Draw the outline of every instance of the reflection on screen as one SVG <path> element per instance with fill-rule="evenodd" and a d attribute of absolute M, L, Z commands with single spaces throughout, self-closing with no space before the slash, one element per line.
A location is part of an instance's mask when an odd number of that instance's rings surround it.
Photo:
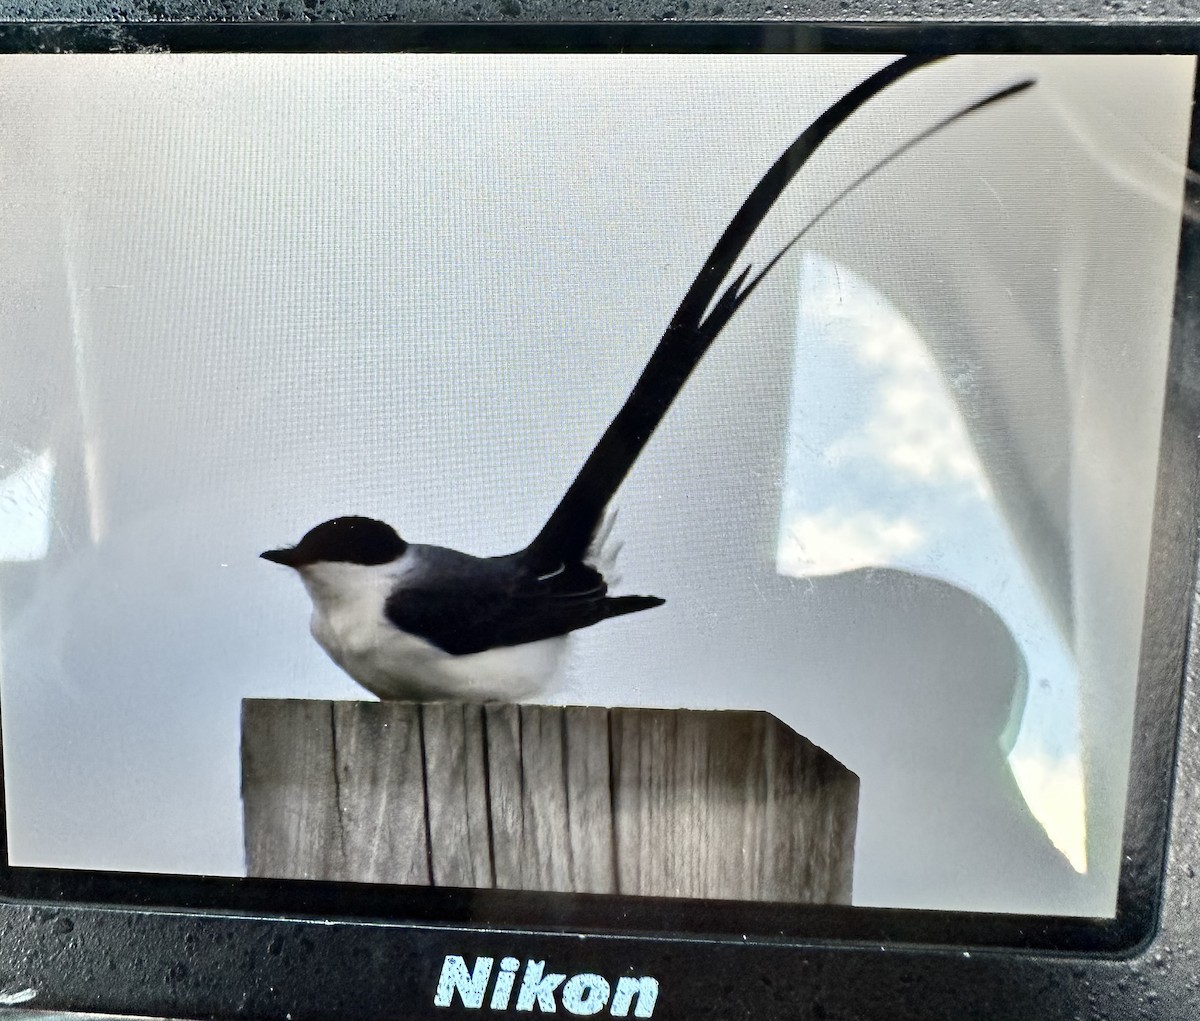
<path fill-rule="evenodd" d="M 990 696 L 979 687 L 998 683 L 1012 701 L 1011 717 L 1002 732 L 985 734 L 1005 752 L 1027 802 L 1052 841 L 1078 872 L 1086 872 L 1085 810 L 1079 738 L 1078 669 L 1065 631 L 1071 608 L 1050 606 L 1055 591 L 1069 590 L 1069 579 L 1049 591 L 1041 589 L 1006 515 L 967 431 L 966 423 L 925 342 L 900 312 L 851 271 L 815 253 L 806 253 L 801 269 L 793 410 L 778 553 L 780 571 L 799 578 L 887 567 L 949 582 L 989 606 L 1003 621 L 1020 653 L 1008 678 L 988 677 L 975 655 L 963 656 L 960 688 L 982 704 Z M 950 743 L 926 719 L 920 743 L 946 751 Z M 981 809 L 972 797 L 953 807 L 957 819 Z M 970 767 L 947 752 L 944 767 L 957 774 Z M 1070 445 L 1066 433 L 1041 441 Z"/>

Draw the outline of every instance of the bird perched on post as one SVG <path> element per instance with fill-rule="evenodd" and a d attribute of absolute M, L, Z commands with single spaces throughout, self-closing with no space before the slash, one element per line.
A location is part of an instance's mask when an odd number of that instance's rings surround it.
<path fill-rule="evenodd" d="M 385 522 L 358 516 L 337 517 L 313 527 L 294 547 L 265 551 L 261 557 L 297 570 L 312 600 L 311 632 L 318 643 L 354 680 L 382 699 L 518 700 L 542 692 L 558 671 L 571 632 L 617 617 L 661 606 L 664 599 L 648 595 L 608 595 L 605 514 L 612 498 L 708 347 L 780 259 L 837 201 L 878 169 L 952 121 L 1030 86 L 1029 80 L 991 94 L 922 132 L 860 176 L 825 208 L 751 279 L 749 265 L 719 291 L 750 238 L 794 176 L 829 135 L 868 100 L 911 71 L 938 58 L 908 56 L 875 72 L 824 111 L 778 158 L 737 211 L 688 290 L 630 394 L 538 535 L 522 551 L 485 559 L 442 547 L 406 542 Z"/>

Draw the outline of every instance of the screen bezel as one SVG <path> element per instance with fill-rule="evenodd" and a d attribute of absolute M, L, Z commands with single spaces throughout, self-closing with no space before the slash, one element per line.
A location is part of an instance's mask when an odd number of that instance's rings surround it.
<path fill-rule="evenodd" d="M 940 948 L 939 954 L 985 948 L 1077 954 L 1127 954 L 1149 943 L 1159 919 L 1191 600 L 1195 591 L 1196 459 L 1200 420 L 1196 367 L 1186 339 L 1200 326 L 1200 286 L 1189 290 L 1182 282 L 1200 280 L 1200 230 L 1184 217 L 1164 415 L 1121 873 L 1115 918 L 1099 919 L 844 907 L 775 905 L 468 890 L 439 890 L 308 882 L 162 876 L 24 868 L 0 864 L 0 926 L 9 930 L 22 917 L 72 918 L 71 930 L 56 933 L 75 945 L 79 904 L 100 931 L 134 917 L 140 925 L 186 931 L 203 919 L 238 943 L 262 925 L 290 925 L 312 937 L 312 920 L 338 919 L 338 944 L 384 945 L 433 962 L 439 945 L 464 947 L 501 933 L 514 944 L 533 940 L 533 956 L 549 954 L 545 943 L 586 934 L 610 948 L 638 943 L 640 956 L 677 958 L 683 945 L 723 948 L 753 946 L 774 953 L 796 948 Z M 267 51 L 606 52 L 745 52 L 1196 53 L 1200 48 L 1194 30 L 1186 26 L 1052 26 L 712 24 L 624 25 L 386 25 L 202 24 L 42 25 L 0 24 L 0 50 L 7 52 Z M 1200 169 L 1199 122 L 1194 111 L 1188 169 Z M 1185 203 L 1192 206 L 1200 192 L 1191 178 Z"/>

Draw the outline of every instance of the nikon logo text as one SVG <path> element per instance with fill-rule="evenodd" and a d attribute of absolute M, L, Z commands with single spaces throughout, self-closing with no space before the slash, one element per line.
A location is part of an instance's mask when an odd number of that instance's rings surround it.
<path fill-rule="evenodd" d="M 597 974 L 583 973 L 572 976 L 545 972 L 545 962 L 530 959 L 524 962 L 512 957 L 502 957 L 496 970 L 493 957 L 476 957 L 470 969 L 462 956 L 446 955 L 434 998 L 434 1006 L 451 1007 L 456 996 L 465 1008 L 480 1009 L 487 998 L 488 1009 L 495 1011 L 514 1009 L 519 1012 L 539 1011 L 545 1013 L 557 1013 L 560 1004 L 566 1013 L 579 1016 L 597 1015 L 608 1008 L 608 1014 L 616 1017 L 651 1018 L 660 986 L 653 977 L 621 977 L 613 983 Z"/>

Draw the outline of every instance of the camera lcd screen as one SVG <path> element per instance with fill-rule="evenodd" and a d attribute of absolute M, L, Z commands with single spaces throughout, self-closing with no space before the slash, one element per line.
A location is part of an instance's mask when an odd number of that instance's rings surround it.
<path fill-rule="evenodd" d="M 505 619 L 477 593 L 509 586 L 506 555 L 529 548 L 634 386 L 717 240 L 758 181 L 804 129 L 892 59 L 875 54 L 10 55 L 0 58 L 0 670 L 8 864 L 24 869 L 300 879 L 1109 918 L 1115 914 L 1196 62 L 1176 56 L 961 56 L 919 68 L 878 92 L 814 150 L 735 261 L 765 275 L 716 336 L 621 482 L 583 558 L 519 576 L 541 587 Z M 599 611 L 582 607 L 584 570 L 608 584 Z"/>

